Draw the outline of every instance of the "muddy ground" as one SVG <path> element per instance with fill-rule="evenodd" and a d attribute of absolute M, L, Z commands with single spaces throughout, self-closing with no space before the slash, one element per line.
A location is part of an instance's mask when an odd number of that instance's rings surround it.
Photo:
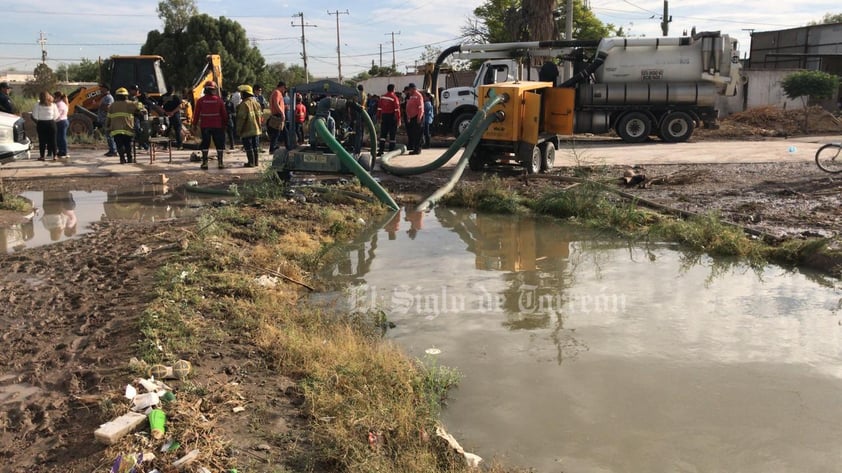
<path fill-rule="evenodd" d="M 50 246 L 0 256 L 0 313 L 0 472 L 106 471 L 109 465 L 102 445 L 94 441 L 93 430 L 107 419 L 105 406 L 120 403 L 124 387 L 133 377 L 127 363 L 136 353 L 136 323 L 152 293 L 154 271 L 175 253 L 161 250 L 141 259 L 131 256 L 141 244 L 162 245 L 178 241 L 181 235 L 196 228 L 193 220 L 148 223 L 113 221 L 98 224 L 94 232 Z M 625 169 L 593 169 L 593 176 L 616 178 L 617 188 L 659 204 L 694 212 L 718 211 L 724 219 L 779 237 L 835 236 L 842 226 L 842 179 L 822 172 L 812 163 L 788 164 L 737 164 L 650 166 L 641 170 L 650 185 L 629 186 L 619 183 Z M 306 440 L 306 419 L 298 409 L 300 397 L 290 382 L 264 370 L 255 351 L 232 340 L 230 347 L 208 347 L 206 360 L 192 360 L 197 378 L 214 390 L 237 385 L 237 395 L 249 399 L 249 411 L 265 413 L 260 417 L 218 409 L 216 420 L 231 441 L 231 456 L 251 471 L 271 471 Z M 153 174 L 129 177 L 5 180 L 8 191 L 49 190 L 128 189 L 157 176 Z M 428 193 L 447 178 L 447 170 L 415 178 L 383 177 L 383 183 L 404 203 Z M 565 185 L 551 178 L 526 179 L 521 173 L 510 170 L 497 173 L 506 183 L 529 194 Z M 172 174 L 170 185 L 177 186 L 197 177 L 197 172 Z M 466 173 L 465 182 L 476 182 L 493 173 Z M 212 183 L 226 187 L 231 175 L 214 175 Z M 574 176 L 574 170 L 561 168 L 555 175 Z M 205 465 L 223 469 L 208 458 Z M 272 428 L 255 428 L 255 422 Z"/>

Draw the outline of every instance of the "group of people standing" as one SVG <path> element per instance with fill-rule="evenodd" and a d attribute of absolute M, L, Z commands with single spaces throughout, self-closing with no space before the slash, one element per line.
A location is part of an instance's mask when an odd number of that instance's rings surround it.
<path fill-rule="evenodd" d="M 404 116 L 407 136 L 407 147 L 413 155 L 420 154 L 422 146 L 428 149 L 431 145 L 431 127 L 434 117 L 434 112 L 431 93 L 419 91 L 414 83 L 410 83 L 404 90 L 401 96 L 396 95 L 394 84 L 388 84 L 386 93 L 376 99 L 376 110 L 374 116 L 381 126 L 378 150 L 378 154 L 382 154 L 388 144 L 388 151 L 393 151 L 397 145 L 396 135 Z M 367 108 L 370 114 L 375 103 L 369 101 Z"/>
<path fill-rule="evenodd" d="M 39 160 L 44 162 L 46 158 L 57 159 L 67 159 L 68 104 L 66 95 L 58 90 L 52 94 L 46 91 L 39 92 L 38 101 L 33 108 L 31 118 L 35 122 L 39 145 Z"/>

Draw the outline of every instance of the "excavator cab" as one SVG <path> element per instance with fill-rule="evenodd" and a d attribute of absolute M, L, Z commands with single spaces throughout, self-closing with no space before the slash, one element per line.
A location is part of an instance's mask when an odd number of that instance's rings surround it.
<path fill-rule="evenodd" d="M 138 56 L 112 56 L 105 64 L 106 70 L 102 77 L 111 77 L 110 83 L 111 91 L 123 87 L 128 88 L 133 85 L 137 85 L 141 91 L 151 98 L 156 99 L 166 93 L 167 86 L 161 66 L 163 57 L 155 55 L 142 55 Z"/>
<path fill-rule="evenodd" d="M 138 85 L 140 90 L 152 98 L 158 100 L 166 91 L 167 87 L 161 67 L 163 57 L 155 55 L 144 55 L 140 56 L 114 56 L 104 61 L 100 73 L 102 80 L 114 91 L 121 87 L 129 88 L 133 85 Z M 89 87 L 81 87 L 68 94 L 68 100 L 69 134 L 74 135 L 89 134 L 93 132 L 99 105 L 106 92 L 103 87 L 97 85 Z"/>

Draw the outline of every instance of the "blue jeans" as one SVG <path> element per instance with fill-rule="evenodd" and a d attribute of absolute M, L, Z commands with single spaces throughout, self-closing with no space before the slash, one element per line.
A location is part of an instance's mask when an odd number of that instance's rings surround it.
<path fill-rule="evenodd" d="M 69 122 L 67 119 L 63 120 L 56 121 L 56 138 L 57 156 L 67 156 L 67 133 Z"/>

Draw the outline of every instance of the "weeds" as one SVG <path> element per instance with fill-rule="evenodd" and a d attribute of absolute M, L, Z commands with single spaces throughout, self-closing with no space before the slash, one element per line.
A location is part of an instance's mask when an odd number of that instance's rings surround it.
<path fill-rule="evenodd" d="M 532 205 L 535 212 L 565 219 L 575 219 L 580 222 L 598 228 L 612 228 L 622 232 L 633 232 L 641 230 L 645 224 L 649 223 L 652 219 L 651 215 L 639 208 L 634 202 L 620 203 L 609 199 L 607 193 L 597 184 L 586 183 L 567 190 L 550 193 L 540 198 Z"/>
<path fill-rule="evenodd" d="M 448 205 L 473 208 L 484 212 L 502 214 L 517 214 L 525 212 L 519 197 L 514 191 L 505 186 L 502 180 L 496 177 L 484 178 L 478 186 L 459 186 L 455 191 L 444 198 L 444 203 Z"/>
<path fill-rule="evenodd" d="M 0 210 L 6 210 L 23 213 L 32 211 L 33 209 L 31 201 L 19 196 L 7 194 L 0 194 Z"/>
<path fill-rule="evenodd" d="M 462 471 L 449 452 L 433 441 L 424 440 L 422 433 L 432 432 L 440 407 L 449 390 L 458 380 L 458 372 L 434 364 L 427 365 L 411 360 L 394 345 L 382 339 L 383 327 L 388 327 L 388 314 L 383 312 L 351 316 L 304 304 L 297 286 L 258 287 L 254 281 L 264 267 L 306 281 L 308 267 L 313 268 L 334 243 L 360 231 L 362 224 L 357 214 L 370 215 L 377 207 L 361 207 L 357 203 L 331 208 L 295 202 L 261 200 L 272 194 L 269 188 L 256 192 L 251 188 L 243 188 L 244 199 L 264 203 L 260 207 L 235 206 L 214 210 L 199 218 L 197 238 L 183 254 L 193 263 L 173 263 L 159 270 L 155 298 L 142 317 L 140 350 L 145 362 L 171 361 L 178 356 L 199 356 L 202 347 L 224 345 L 228 338 L 255 348 L 268 369 L 300 381 L 305 400 L 303 409 L 312 421 L 311 449 L 291 461 L 307 464 L 331 465 L 332 469 L 351 472 L 410 472 Z M 208 393 L 192 382 L 185 387 L 188 394 L 203 397 Z M 296 220 L 297 211 L 308 218 Z"/>

